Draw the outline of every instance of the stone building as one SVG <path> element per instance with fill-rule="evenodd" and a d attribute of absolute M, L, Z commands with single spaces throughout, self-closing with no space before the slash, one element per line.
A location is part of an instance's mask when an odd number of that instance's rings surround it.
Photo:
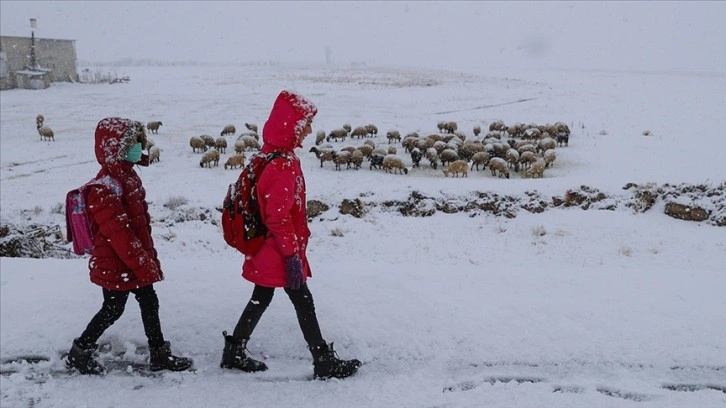
<path fill-rule="evenodd" d="M 34 81 L 42 81 L 47 86 L 51 82 L 77 82 L 79 78 L 77 70 L 77 58 L 74 40 L 35 38 L 35 51 L 36 67 L 31 67 L 31 47 L 32 41 L 31 37 L 0 36 L 0 89 L 37 87 L 29 85 Z"/>

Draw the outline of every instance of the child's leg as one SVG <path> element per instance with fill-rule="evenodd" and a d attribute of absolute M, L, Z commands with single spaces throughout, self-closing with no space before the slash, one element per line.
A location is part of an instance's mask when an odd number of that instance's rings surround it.
<path fill-rule="evenodd" d="M 233 333 L 233 337 L 238 340 L 249 338 L 254 330 L 262 315 L 271 302 L 273 297 L 275 288 L 272 288 L 256 285 L 249 301 L 239 319 Z"/>
<path fill-rule="evenodd" d="M 150 347 L 158 347 L 164 345 L 164 337 L 162 333 L 159 314 L 159 300 L 152 284 L 132 291 L 139 305 L 140 310 L 145 333 Z"/>
<path fill-rule="evenodd" d="M 101 308 L 97 314 L 92 318 L 87 327 L 77 341 L 80 347 L 85 348 L 89 348 L 93 347 L 105 330 L 121 317 L 124 311 L 126 302 L 128 298 L 128 292 L 114 291 L 103 288 L 103 294 L 104 300 Z"/>
<path fill-rule="evenodd" d="M 326 344 L 322 336 L 315 310 L 313 298 L 307 284 L 303 284 L 298 290 L 293 290 L 286 288 L 285 291 L 293 304 L 296 312 L 298 321 L 306 342 L 311 347 Z"/>

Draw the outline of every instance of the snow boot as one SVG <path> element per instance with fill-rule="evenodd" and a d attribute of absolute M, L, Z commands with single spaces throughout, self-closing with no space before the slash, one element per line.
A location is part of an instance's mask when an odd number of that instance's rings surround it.
<path fill-rule="evenodd" d="M 189 358 L 175 356 L 171 353 L 169 341 L 165 341 L 163 345 L 155 347 L 150 347 L 150 370 L 153 371 L 167 370 L 174 371 L 182 371 L 189 370 L 193 364 L 193 360 Z"/>
<path fill-rule="evenodd" d="M 66 366 L 70 369 L 77 369 L 81 374 L 88 375 L 103 375 L 106 371 L 105 367 L 97 361 L 94 355 L 98 346 L 94 344 L 88 347 L 84 347 L 78 343 L 79 339 L 75 339 L 65 361 Z"/>
<path fill-rule="evenodd" d="M 340 378 L 339 379 L 348 377 L 356 373 L 362 363 L 358 359 L 346 360 L 340 360 L 333 348 L 333 344 L 331 341 L 330 345 L 324 343 L 321 345 L 309 347 L 314 361 L 314 379 Z"/>
<path fill-rule="evenodd" d="M 264 371 L 268 368 L 265 363 L 248 357 L 246 351 L 246 346 L 248 339 L 237 340 L 233 336 L 229 336 L 224 330 L 223 335 L 225 339 L 225 344 L 221 361 L 220 366 L 222 368 L 236 369 L 247 372 L 255 372 Z"/>

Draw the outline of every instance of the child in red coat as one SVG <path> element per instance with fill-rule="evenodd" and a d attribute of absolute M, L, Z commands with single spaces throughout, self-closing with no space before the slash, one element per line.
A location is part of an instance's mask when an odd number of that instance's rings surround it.
<path fill-rule="evenodd" d="M 144 126 L 140 122 L 119 118 L 106 118 L 98 123 L 95 134 L 95 154 L 101 168 L 96 177 L 102 183 L 95 183 L 87 188 L 86 201 L 90 218 L 94 244 L 89 261 L 90 281 L 102 287 L 103 297 L 102 307 L 89 323 L 80 337 L 75 339 L 66 360 L 67 366 L 85 374 L 103 374 L 106 368 L 93 356 L 98 347 L 96 343 L 105 330 L 121 317 L 130 293 L 134 294 L 141 311 L 142 320 L 150 351 L 150 368 L 154 371 L 162 370 L 183 371 L 192 367 L 192 359 L 172 355 L 169 342 L 164 340 L 159 319 L 159 301 L 152 285 L 164 279 L 151 234 L 150 218 L 141 179 L 134 170 L 134 164 L 148 165 L 148 156 L 142 153 L 146 140 Z"/>

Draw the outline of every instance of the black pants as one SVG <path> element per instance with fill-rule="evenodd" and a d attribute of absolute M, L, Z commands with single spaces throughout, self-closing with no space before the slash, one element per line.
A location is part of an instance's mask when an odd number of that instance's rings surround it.
<path fill-rule="evenodd" d="M 322 336 L 316 314 L 312 295 L 308 288 L 307 284 L 303 284 L 298 290 L 284 289 L 293 305 L 297 314 L 297 318 L 305 340 L 309 346 L 316 346 L 326 343 Z M 237 324 L 233 333 L 233 337 L 237 339 L 248 339 L 254 330 L 262 315 L 271 302 L 274 294 L 275 288 L 266 287 L 255 285 L 252 295 L 241 316 Z"/>
<path fill-rule="evenodd" d="M 150 347 L 156 347 L 164 345 L 164 338 L 161 329 L 159 314 L 159 301 L 152 284 L 141 288 L 128 291 L 114 291 L 103 288 L 103 296 L 104 300 L 101 308 L 91 320 L 78 341 L 79 345 L 85 348 L 89 348 L 93 346 L 104 332 L 108 328 L 120 318 L 124 311 L 129 294 L 133 292 L 139 305 L 145 333 Z"/>

